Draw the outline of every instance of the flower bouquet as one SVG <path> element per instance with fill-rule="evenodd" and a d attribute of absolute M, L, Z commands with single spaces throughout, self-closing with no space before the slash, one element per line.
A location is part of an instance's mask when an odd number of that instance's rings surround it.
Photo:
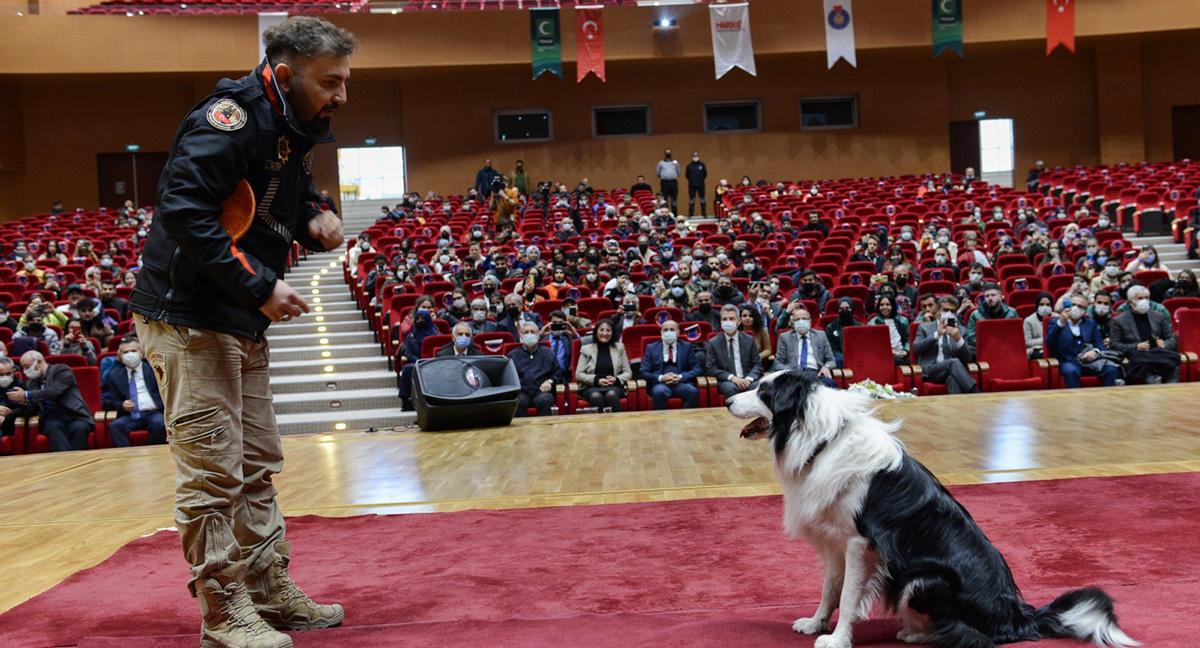
<path fill-rule="evenodd" d="M 847 387 L 847 391 L 864 394 L 874 399 L 894 399 L 913 398 L 914 394 L 907 392 L 894 390 L 891 385 L 877 383 L 870 379 L 851 384 Z"/>

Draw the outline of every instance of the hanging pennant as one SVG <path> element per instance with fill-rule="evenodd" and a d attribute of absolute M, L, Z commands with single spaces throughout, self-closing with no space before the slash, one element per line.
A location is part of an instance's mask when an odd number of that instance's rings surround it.
<path fill-rule="evenodd" d="M 852 67 L 857 67 L 856 61 L 853 14 L 850 0 L 824 0 L 825 27 L 827 50 L 827 62 L 828 68 L 832 68 L 839 58 L 844 58 Z"/>
<path fill-rule="evenodd" d="M 543 72 L 550 72 L 561 79 L 563 77 L 562 68 L 561 35 L 558 9 L 532 9 L 530 13 L 531 21 L 531 42 L 533 73 L 533 79 L 537 79 Z"/>
<path fill-rule="evenodd" d="M 734 4 L 709 4 L 716 78 L 720 78 L 735 67 L 739 67 L 750 74 L 756 77 L 756 70 L 749 21 L 747 3 Z"/>
<path fill-rule="evenodd" d="M 603 83 L 605 79 L 605 51 L 602 12 L 602 6 L 593 7 L 577 7 L 575 12 L 577 19 L 576 41 L 577 45 L 577 82 L 581 82 L 589 72 L 594 73 Z"/>
<path fill-rule="evenodd" d="M 1047 0 L 1047 56 L 1060 44 L 1073 53 L 1075 52 L 1075 2 L 1071 0 Z"/>
<path fill-rule="evenodd" d="M 960 57 L 964 57 L 962 34 L 962 9 L 961 0 L 932 0 L 933 10 L 933 34 L 934 58 L 938 57 L 943 51 L 949 50 L 957 53 Z"/>

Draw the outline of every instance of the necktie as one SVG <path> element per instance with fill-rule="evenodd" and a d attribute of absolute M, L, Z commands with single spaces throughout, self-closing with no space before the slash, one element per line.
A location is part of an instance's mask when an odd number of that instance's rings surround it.
<path fill-rule="evenodd" d="M 730 368 L 736 377 L 738 375 L 737 368 L 737 364 L 734 347 L 733 339 L 727 336 L 727 344 L 730 363 L 731 364 Z"/>
<path fill-rule="evenodd" d="M 807 369 L 808 351 L 808 342 L 807 335 L 801 336 L 802 341 L 802 345 L 800 353 L 799 368 L 802 369 Z"/>
<path fill-rule="evenodd" d="M 673 344 L 668 347 L 668 363 L 670 364 L 674 364 Z"/>
<path fill-rule="evenodd" d="M 135 370 L 129 370 L 129 397 L 133 404 L 133 408 L 130 414 L 131 418 L 138 421 L 140 418 L 139 395 L 136 383 L 135 375 Z"/>

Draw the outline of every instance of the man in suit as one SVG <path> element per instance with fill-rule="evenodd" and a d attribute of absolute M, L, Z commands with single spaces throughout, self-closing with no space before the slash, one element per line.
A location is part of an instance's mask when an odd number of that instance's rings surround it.
<path fill-rule="evenodd" d="M 506 331 L 512 334 L 515 340 L 519 340 L 521 336 L 521 330 L 526 323 L 532 324 L 539 330 L 544 326 L 539 315 L 533 312 L 527 312 L 524 307 L 524 302 L 519 294 L 513 293 L 505 296 L 503 301 L 505 308 L 504 317 L 497 322 L 497 330 Z"/>
<path fill-rule="evenodd" d="M 1150 291 L 1144 286 L 1132 286 L 1128 292 L 1128 299 L 1132 309 L 1112 319 L 1110 330 L 1112 348 L 1126 355 L 1129 361 L 1126 373 L 1130 380 L 1149 383 L 1174 383 L 1179 381 L 1178 342 L 1172 327 L 1171 316 L 1150 308 Z M 1171 356 L 1164 352 L 1152 362 L 1148 362 L 1148 354 L 1139 353 L 1155 348 L 1171 351 Z M 1072 302 L 1083 297 L 1073 297 Z"/>
<path fill-rule="evenodd" d="M 1092 319 L 1083 317 L 1083 310 L 1086 306 L 1086 299 L 1081 296 L 1073 296 L 1070 307 L 1065 307 L 1058 318 L 1051 321 L 1047 329 L 1044 344 L 1049 357 L 1057 358 L 1059 365 L 1059 371 L 1065 386 L 1069 388 L 1077 388 L 1081 386 L 1080 377 L 1084 375 L 1101 377 L 1105 386 L 1114 386 L 1119 376 L 1117 368 L 1106 363 L 1098 370 L 1084 364 L 1090 364 L 1100 359 L 1099 352 L 1107 350 L 1098 326 Z M 1079 357 L 1085 346 L 1090 344 L 1093 348 L 1084 357 Z"/>
<path fill-rule="evenodd" d="M 707 291 L 701 291 L 694 296 L 696 306 L 694 310 L 685 316 L 685 322 L 708 322 L 713 331 L 720 330 L 720 311 L 713 309 L 713 298 L 711 293 Z"/>
<path fill-rule="evenodd" d="M 521 388 L 518 401 L 517 416 L 525 416 L 529 407 L 537 407 L 539 416 L 550 416 L 556 400 L 555 393 L 555 384 L 559 382 L 560 368 L 552 351 L 539 343 L 539 328 L 529 321 L 521 325 L 521 334 L 520 339 L 522 346 L 509 352 L 508 356 L 513 362 L 520 378 Z"/>
<path fill-rule="evenodd" d="M 0 436 L 9 436 L 15 433 L 14 421 L 18 418 L 25 418 L 32 415 L 34 411 L 28 402 L 17 403 L 9 399 L 7 394 L 8 390 L 14 388 L 26 389 L 26 383 L 15 375 L 16 366 L 9 357 L 0 356 Z"/>
<path fill-rule="evenodd" d="M 9 388 L 7 395 L 9 400 L 19 404 L 29 403 L 41 410 L 41 430 L 48 437 L 52 451 L 83 450 L 87 448 L 87 437 L 94 429 L 94 415 L 82 396 L 70 367 L 61 364 L 49 365 L 39 351 L 27 351 L 21 358 L 22 370 L 28 381 L 28 390 L 18 387 Z"/>
<path fill-rule="evenodd" d="M 129 432 L 136 430 L 149 431 L 149 444 L 161 444 L 166 442 L 166 432 L 163 411 L 163 404 L 153 369 L 143 355 L 137 338 L 127 337 L 121 341 L 118 356 L 123 366 L 108 373 L 103 386 L 103 406 L 106 411 L 116 411 L 118 416 L 108 427 L 115 447 L 129 447 Z"/>
<path fill-rule="evenodd" d="M 471 315 L 469 323 L 460 319 L 460 323 L 467 323 L 472 335 L 484 333 L 494 333 L 500 330 L 496 322 L 488 320 L 488 304 L 486 300 L 482 298 L 476 298 L 471 303 Z"/>
<path fill-rule="evenodd" d="M 832 371 L 836 366 L 836 360 L 824 332 L 811 329 L 811 316 L 805 308 L 801 307 L 794 310 L 792 322 L 793 331 L 784 331 L 779 335 L 773 371 L 797 370 L 817 374 L 822 383 L 829 387 L 837 389 L 838 385 L 832 378 Z"/>
<path fill-rule="evenodd" d="M 949 394 L 974 393 L 979 392 L 975 380 L 965 366 L 970 360 L 970 351 L 956 316 L 959 303 L 953 296 L 944 296 L 938 302 L 941 313 L 937 321 L 920 324 L 912 349 L 918 363 L 922 368 L 924 381 L 945 385 Z"/>
<path fill-rule="evenodd" d="M 647 323 L 642 317 L 640 311 L 640 301 L 637 294 L 625 294 L 620 303 L 620 312 L 612 317 L 614 328 L 614 340 L 621 341 L 623 332 L 626 327 Z"/>
<path fill-rule="evenodd" d="M 471 326 L 464 321 L 459 321 L 451 330 L 453 341 L 443 346 L 436 352 L 435 357 L 440 358 L 451 357 L 480 356 L 484 354 L 473 344 Z"/>
<path fill-rule="evenodd" d="M 739 332 L 738 328 L 740 317 L 736 306 L 729 304 L 721 308 L 721 322 L 722 334 L 709 341 L 706 354 L 705 374 L 718 378 L 718 389 L 727 399 L 753 388 L 763 373 L 759 351 L 752 337 Z"/>
<path fill-rule="evenodd" d="M 661 340 L 647 345 L 640 366 L 640 377 L 647 382 L 653 410 L 666 409 L 669 398 L 683 398 L 685 410 L 699 407 L 699 393 L 695 380 L 701 373 L 701 364 L 690 343 L 678 340 L 679 326 L 672 320 L 667 320 L 661 326 Z"/>

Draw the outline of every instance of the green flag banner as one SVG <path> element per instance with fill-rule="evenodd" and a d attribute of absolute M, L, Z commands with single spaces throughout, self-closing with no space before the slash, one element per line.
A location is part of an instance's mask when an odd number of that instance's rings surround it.
<path fill-rule="evenodd" d="M 561 79 L 563 76 L 561 38 L 559 15 L 559 9 L 531 9 L 530 13 L 531 19 L 531 47 L 532 51 L 533 79 L 537 79 L 543 72 L 550 72 Z"/>
<path fill-rule="evenodd" d="M 961 0 L 932 0 L 934 57 L 937 58 L 943 51 L 950 50 L 955 52 L 961 57 L 965 57 L 962 38 L 962 13 Z"/>

